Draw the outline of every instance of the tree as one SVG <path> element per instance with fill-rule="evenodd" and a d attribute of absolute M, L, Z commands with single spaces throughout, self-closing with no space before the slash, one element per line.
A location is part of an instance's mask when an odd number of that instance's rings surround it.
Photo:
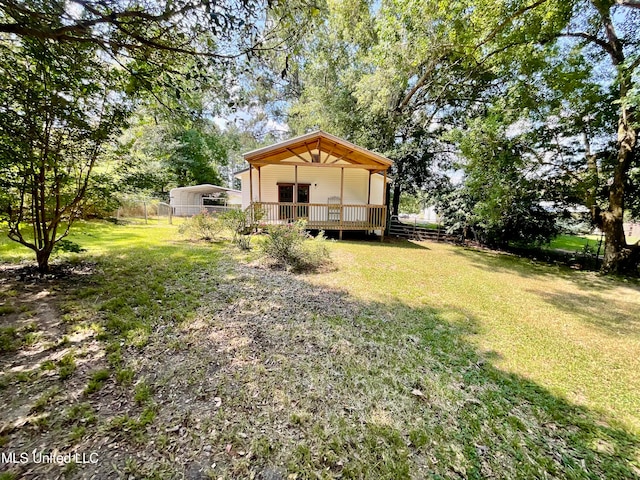
<path fill-rule="evenodd" d="M 160 104 L 154 97 L 147 98 L 145 104 L 139 107 L 131 119 L 130 126 L 124 131 L 110 160 L 111 170 L 120 179 L 121 191 L 145 193 L 162 198 L 170 188 L 195 184 L 207 183 L 218 184 L 224 183 L 219 171 L 220 167 L 226 165 L 227 161 L 229 143 L 212 119 L 217 112 L 216 105 L 222 100 L 215 98 L 208 100 L 210 93 L 197 89 L 191 90 L 182 84 L 181 102 L 177 104 L 174 91 L 172 97 L 163 94 Z"/>
<path fill-rule="evenodd" d="M 453 230 L 471 232 L 475 240 L 489 246 L 506 247 L 511 243 L 526 244 L 539 244 L 547 242 L 559 233 L 558 218 L 560 214 L 557 205 L 551 201 L 555 198 L 552 179 L 547 172 L 539 170 L 536 159 L 526 154 L 531 149 L 526 135 L 507 135 L 506 128 L 513 123 L 507 118 L 502 104 L 484 118 L 473 119 L 464 131 L 456 130 L 451 133 L 452 139 L 459 147 L 464 161 L 461 166 L 465 174 L 464 182 L 457 190 L 451 189 L 439 199 L 439 210 L 445 214 L 447 225 Z M 463 202 L 468 215 L 460 216 L 460 207 Z"/>
<path fill-rule="evenodd" d="M 552 93 L 551 98 L 538 97 L 547 108 L 548 116 L 528 117 L 542 124 L 542 129 L 552 134 L 559 120 L 566 128 L 564 138 L 555 135 L 555 144 L 563 146 L 579 133 L 584 140 L 581 150 L 574 149 L 573 156 L 581 154 L 583 161 L 567 171 L 575 188 L 582 191 L 583 203 L 590 209 L 593 223 L 601 228 L 605 234 L 604 271 L 623 274 L 637 274 L 640 257 L 640 246 L 627 245 L 623 229 L 624 213 L 629 200 L 629 193 L 635 190 L 633 172 L 638 164 L 637 76 L 640 59 L 637 55 L 640 39 L 636 26 L 640 14 L 637 2 L 608 0 L 572 1 L 543 0 L 502 3 L 491 0 L 481 0 L 469 14 L 468 21 L 480 35 L 478 40 L 468 43 L 467 49 L 477 56 L 479 64 L 490 66 L 506 85 L 527 85 L 529 92 L 546 90 Z M 558 101 L 559 84 L 550 77 L 546 79 L 540 75 L 555 63 L 560 74 L 570 73 L 567 93 L 568 101 Z M 584 61 L 589 78 L 576 78 L 575 60 Z M 613 121 L 597 119 L 612 112 L 607 104 L 607 93 L 615 105 Z M 598 132 L 597 127 L 614 124 L 607 132 Z M 547 152 L 558 155 L 562 147 Z"/>
<path fill-rule="evenodd" d="M 258 49 L 266 39 L 258 21 L 264 15 L 265 5 L 260 0 L 242 0 L 238 2 L 206 0 L 123 1 L 119 0 L 73 0 L 69 2 L 58 0 L 3 0 L 0 6 L 0 32 L 20 38 L 27 38 L 69 44 L 91 45 L 115 58 L 123 56 L 149 61 L 154 55 L 158 60 L 158 53 L 179 54 L 221 60 L 249 54 Z"/>
<path fill-rule="evenodd" d="M 316 128 L 322 128 L 387 156 L 394 161 L 392 214 L 397 214 L 402 191 L 412 195 L 424 189 L 433 189 L 439 183 L 441 174 L 450 161 L 450 150 L 438 140 L 446 123 L 456 118 L 454 113 L 470 86 L 460 81 L 453 87 L 443 72 L 454 67 L 454 58 L 439 58 L 440 50 L 436 44 L 445 36 L 427 2 L 383 2 L 379 9 L 375 2 L 353 0 L 346 2 L 329 2 L 314 26 L 315 37 L 302 45 L 298 60 L 290 62 L 286 72 L 295 86 L 287 120 L 294 133 L 301 133 Z"/>
<path fill-rule="evenodd" d="M 0 1 L 0 71 L 5 81 L 0 98 L 0 170 L 3 189 L 0 193 L 0 209 L 9 226 L 9 237 L 35 250 L 40 271 L 47 271 L 53 246 L 66 235 L 79 212 L 90 183 L 91 174 L 105 147 L 123 125 L 132 108 L 131 101 L 142 89 L 162 103 L 159 90 L 173 88 L 176 97 L 180 98 L 183 82 L 228 84 L 234 81 L 235 59 L 257 54 L 269 37 L 268 27 L 277 28 L 278 22 L 265 24 L 267 6 L 260 1 L 246 0 L 225 2 L 188 0 L 147 1 L 93 0 L 52 1 L 34 0 Z M 215 142 L 191 133 L 177 139 L 182 148 L 193 139 L 202 149 L 217 150 Z M 24 232 L 32 226 L 30 235 Z"/>
<path fill-rule="evenodd" d="M 8 223 L 8 237 L 35 251 L 39 270 L 46 273 L 49 269 L 49 259 L 55 244 L 67 235 L 72 224 L 80 211 L 92 170 L 106 143 L 110 141 L 124 123 L 132 104 L 122 96 L 123 80 L 122 73 L 97 55 L 95 47 L 90 45 L 53 43 L 48 41 L 24 39 L 1 43 L 0 72 L 4 82 L 0 95 L 0 204 L 0 218 Z"/>

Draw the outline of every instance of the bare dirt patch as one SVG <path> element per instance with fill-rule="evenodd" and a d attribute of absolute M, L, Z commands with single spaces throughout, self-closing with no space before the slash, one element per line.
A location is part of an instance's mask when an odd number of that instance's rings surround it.
<path fill-rule="evenodd" d="M 63 475 L 80 478 L 112 478 L 117 475 L 173 477 L 179 471 L 189 478 L 252 476 L 256 478 L 282 478 L 287 466 L 277 460 L 285 439 L 293 446 L 300 433 L 295 431 L 295 422 L 306 422 L 314 409 L 291 397 L 295 394 L 321 404 L 330 391 L 315 391 L 308 373 L 323 364 L 322 358 L 349 348 L 348 340 L 337 338 L 335 332 L 317 328 L 317 317 L 354 318 L 362 308 L 349 302 L 343 293 L 314 287 L 288 272 L 226 262 L 200 278 L 217 284 L 212 293 L 201 299 L 203 305 L 190 320 L 178 325 L 159 321 L 144 349 L 126 348 L 123 363 L 137 373 L 135 383 L 129 387 L 108 382 L 99 393 L 89 396 L 82 394 L 92 371 L 104 366 L 105 348 L 92 336 L 77 336 L 64 321 L 64 303 L 67 290 L 78 287 L 78 279 L 64 273 L 43 278 L 34 273 L 8 268 L 3 269 L 2 292 L 10 292 L 11 303 L 30 311 L 28 320 L 41 335 L 34 345 L 3 354 L 0 359 L 6 386 L 0 392 L 0 400 L 10 405 L 0 416 L 5 449 L 30 452 L 34 448 L 64 452 L 100 452 L 99 464 L 61 467 L 56 465 L 14 466 L 12 471 L 24 478 Z M 58 368 L 42 369 L 48 364 L 56 364 L 70 351 L 75 352 L 77 369 L 69 379 L 61 380 Z M 8 325 L 21 325 L 26 320 L 15 312 L 3 320 Z M 141 385 L 149 388 L 149 397 L 138 402 L 133 394 Z M 87 427 L 81 439 L 69 439 L 74 429 Z M 152 421 L 145 425 L 143 417 L 151 412 Z M 25 378 L 15 379 L 18 372 L 30 372 Z"/>

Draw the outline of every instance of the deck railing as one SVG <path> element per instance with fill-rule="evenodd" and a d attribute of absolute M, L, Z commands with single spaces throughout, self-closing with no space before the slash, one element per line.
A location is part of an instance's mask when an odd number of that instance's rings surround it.
<path fill-rule="evenodd" d="M 302 203 L 254 202 L 251 206 L 256 223 L 275 224 L 293 222 L 299 220 L 306 220 L 308 229 L 329 230 L 384 230 L 386 223 L 386 206 L 382 205 L 362 204 L 336 204 Z"/>

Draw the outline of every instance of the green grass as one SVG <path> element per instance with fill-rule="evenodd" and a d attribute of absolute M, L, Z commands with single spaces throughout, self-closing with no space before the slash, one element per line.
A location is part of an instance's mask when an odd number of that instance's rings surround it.
<path fill-rule="evenodd" d="M 187 468 L 167 459 L 189 454 L 188 461 L 210 467 L 213 478 L 264 478 L 271 471 L 284 478 L 636 478 L 640 476 L 640 291 L 637 283 L 604 278 L 594 274 L 536 264 L 526 259 L 440 244 L 332 242 L 333 267 L 314 275 L 296 275 L 237 265 L 238 260 L 254 260 L 256 253 L 235 254 L 223 245 L 181 241 L 176 227 L 79 222 L 70 239 L 87 251 L 60 253 L 59 261 L 96 264 L 93 272 L 69 283 L 59 301 L 68 336 L 58 347 L 72 351 L 45 367 L 70 371 L 65 384 L 52 376 L 58 387 L 35 397 L 39 413 L 64 412 L 43 419 L 38 432 L 76 442 L 107 437 L 119 443 L 119 457 L 105 457 L 104 463 L 146 478 L 186 474 Z M 97 361 L 84 356 L 72 332 L 93 332 L 104 349 Z M 0 240 L 2 260 L 18 261 L 31 258 L 30 252 Z M 61 405 L 60 396 L 83 374 L 78 391 L 93 395 Z M 32 374 L 19 372 L 6 382 L 28 381 Z M 145 451 L 144 464 L 125 452 Z M 14 346 L 16 332 L 6 332 L 6 344 Z M 102 389 L 112 374 L 116 381 Z M 91 466 L 80 466 L 83 476 Z"/>
<path fill-rule="evenodd" d="M 591 235 L 560 235 L 554 238 L 546 248 L 554 250 L 559 250 L 581 252 L 587 247 L 592 253 L 596 253 L 601 240 L 601 235 L 589 234 Z M 627 238 L 627 243 L 632 244 L 636 243 L 640 238 L 632 237 Z M 601 250 L 601 255 L 603 254 L 604 244 L 604 240 L 603 242 Z"/>
<path fill-rule="evenodd" d="M 582 252 L 588 246 L 594 253 L 597 251 L 600 240 L 600 235 L 560 235 L 553 239 L 547 248 L 558 250 L 573 251 Z"/>
<path fill-rule="evenodd" d="M 624 282 L 590 273 L 548 266 L 511 256 L 464 249 L 446 244 L 428 243 L 409 248 L 404 243 L 396 247 L 352 242 L 335 245 L 335 252 L 343 268 L 315 278 L 323 284 L 343 287 L 352 295 L 363 300 L 377 300 L 388 305 L 397 305 L 398 313 L 416 308 L 434 308 L 440 318 L 471 331 L 465 338 L 479 351 L 489 353 L 495 366 L 503 371 L 521 376 L 576 404 L 587 406 L 605 414 L 615 423 L 638 433 L 640 429 L 640 339 L 640 289 L 637 282 Z"/>
<path fill-rule="evenodd" d="M 107 369 L 102 369 L 93 373 L 88 384 L 84 391 L 85 395 L 89 395 L 98 391 L 103 387 L 106 381 L 110 376 L 110 371 Z"/>
<path fill-rule="evenodd" d="M 35 326 L 31 324 L 19 329 L 14 327 L 0 327 L 0 353 L 16 351 L 23 346 L 31 346 L 36 343 L 40 336 L 39 332 L 34 331 Z"/>
<path fill-rule="evenodd" d="M 69 378 L 75 371 L 77 367 L 75 357 L 72 352 L 68 352 L 59 360 L 57 366 L 60 379 L 65 380 Z"/>

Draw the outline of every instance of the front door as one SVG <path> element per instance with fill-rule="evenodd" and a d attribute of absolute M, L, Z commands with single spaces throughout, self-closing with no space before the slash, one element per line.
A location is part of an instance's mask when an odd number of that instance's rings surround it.
<path fill-rule="evenodd" d="M 294 220 L 298 218 L 308 218 L 308 206 L 298 206 L 296 211 L 294 211 L 294 207 L 290 205 L 280 205 L 279 210 L 279 218 L 283 220 Z M 293 184 L 278 184 L 278 203 L 294 203 L 294 194 L 293 196 L 295 185 Z M 309 184 L 298 184 L 297 203 L 309 203 Z"/>

